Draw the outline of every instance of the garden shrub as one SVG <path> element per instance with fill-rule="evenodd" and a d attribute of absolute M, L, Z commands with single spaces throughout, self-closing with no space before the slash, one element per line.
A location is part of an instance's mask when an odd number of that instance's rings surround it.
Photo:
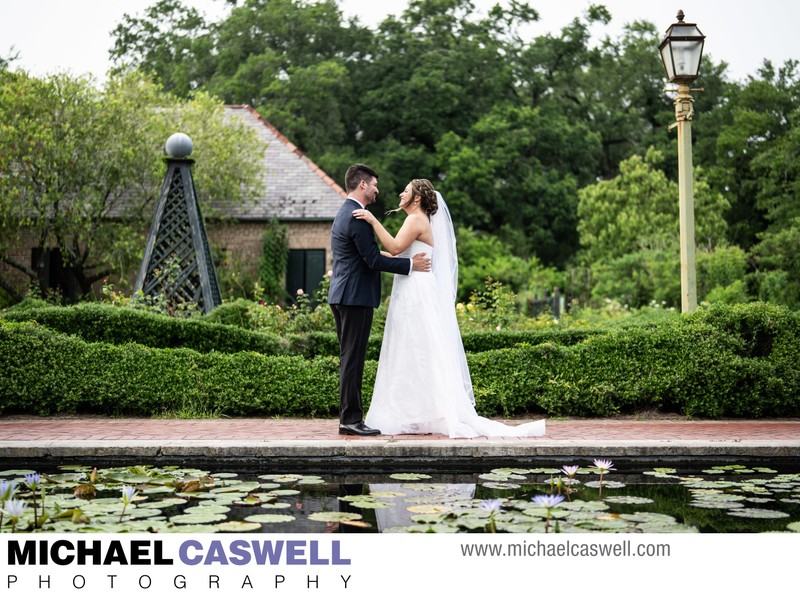
<path fill-rule="evenodd" d="M 252 305 L 252 301 L 242 298 L 223 303 L 204 315 L 203 319 L 208 322 L 223 324 L 249 330 L 252 328 L 252 322 L 249 315 L 249 309 Z"/>
<path fill-rule="evenodd" d="M 189 408 L 230 416 L 251 415 L 331 415 L 338 412 L 338 360 L 324 357 L 310 360 L 299 357 L 267 356 L 252 351 L 232 354 L 202 353 L 187 349 L 156 349 L 133 343 L 118 345 L 103 343 L 88 343 L 77 337 L 58 333 L 29 323 L 0 322 L 0 413 L 29 413 L 43 415 L 65 412 L 73 413 L 86 412 L 110 414 L 148 415 Z"/>
<path fill-rule="evenodd" d="M 787 309 L 759 304 L 709 307 L 655 326 L 621 327 L 586 335 L 553 332 L 551 338 L 565 338 L 564 342 L 523 340 L 535 333 L 523 333 L 508 340 L 515 346 L 467 354 L 479 413 L 485 416 L 532 414 L 599 416 L 655 410 L 702 417 L 743 417 L 800 416 L 800 392 L 798 314 Z M 206 339 L 193 341 L 204 349 L 159 348 L 134 342 L 94 342 L 28 321 L 0 320 L 0 413 L 51 414 L 61 412 L 90 412 L 107 414 L 150 415 L 185 410 L 232 416 L 250 415 L 335 416 L 338 410 L 338 356 L 338 343 L 333 333 L 313 333 L 289 338 L 290 348 L 268 355 L 250 348 L 226 352 L 208 347 L 225 341 L 212 334 L 241 329 L 203 322 L 199 324 L 214 331 Z M 364 380 L 365 408 L 374 383 L 381 338 L 372 336 Z M 148 325 L 146 332 L 176 332 L 172 326 L 162 326 L 146 317 L 118 317 L 107 323 L 123 326 L 123 321 Z M 83 320 L 82 307 L 62 308 L 58 323 L 71 328 Z M 486 336 L 475 340 L 484 347 L 500 343 Z M 84 334 L 102 338 L 101 329 L 87 328 Z M 104 318 L 94 315 L 94 325 L 102 327 Z M 301 352 L 308 356 L 289 355 L 285 352 Z M 189 320 L 178 323 L 193 328 Z"/>
<path fill-rule="evenodd" d="M 296 355 L 310 358 L 339 355 L 339 343 L 335 333 L 317 331 L 285 334 L 283 339 L 270 332 L 252 330 L 250 315 L 253 305 L 246 300 L 238 300 L 219 306 L 201 318 L 173 318 L 144 310 L 100 304 L 82 304 L 66 307 L 44 305 L 10 310 L 2 316 L 13 321 L 33 321 L 63 333 L 79 336 L 88 342 L 106 342 L 112 344 L 122 344 L 133 342 L 156 348 L 188 348 L 201 352 L 217 351 L 227 353 L 251 351 L 269 355 Z M 479 352 L 528 344 L 551 342 L 564 345 L 572 345 L 606 331 L 593 329 L 547 329 L 508 332 L 480 331 L 465 333 L 462 338 L 466 352 Z M 367 360 L 378 360 L 383 334 L 374 331 L 369 340 Z"/>
<path fill-rule="evenodd" d="M 20 310 L 10 310 L 2 316 L 11 321 L 33 321 L 62 333 L 78 336 L 89 342 L 103 342 L 113 344 L 135 343 L 156 348 L 188 348 L 200 352 L 217 351 L 227 353 L 251 351 L 269 355 L 286 354 L 287 342 L 272 334 L 251 332 L 234 326 L 214 323 L 200 318 L 173 318 L 148 311 L 93 303 L 64 307 L 45 307 Z"/>
<path fill-rule="evenodd" d="M 554 415 L 600 416 L 656 409 L 661 411 L 716 418 L 724 416 L 745 417 L 791 416 L 800 413 L 800 376 L 796 369 L 798 341 L 796 336 L 767 354 L 761 347 L 759 357 L 750 357 L 765 340 L 751 329 L 767 322 L 762 312 L 744 305 L 733 319 L 743 319 L 743 324 L 734 324 L 738 332 L 726 331 L 723 323 L 713 324 L 703 318 L 722 314 L 713 312 L 680 318 L 671 323 L 648 328 L 631 327 L 596 335 L 570 347 L 548 343 L 468 355 L 478 408 L 484 414 L 517 414 L 541 410 Z M 750 347 L 742 334 L 742 327 L 751 339 Z M 792 312 L 783 311 L 781 315 L 793 317 Z"/>
<path fill-rule="evenodd" d="M 464 345 L 465 351 L 474 353 L 505 348 L 509 348 L 525 344 L 532 345 L 547 343 L 552 343 L 567 346 L 573 345 L 581 342 L 592 336 L 605 333 L 605 330 L 587 329 L 577 329 L 575 330 L 543 330 L 494 332 L 488 331 L 466 333 L 462 335 L 462 341 Z"/>

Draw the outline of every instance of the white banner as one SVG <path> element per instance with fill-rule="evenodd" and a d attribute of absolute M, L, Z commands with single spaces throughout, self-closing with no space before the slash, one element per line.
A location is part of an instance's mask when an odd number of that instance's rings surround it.
<path fill-rule="evenodd" d="M 741 592 L 762 590 L 766 584 L 796 583 L 796 560 L 800 539 L 797 534 L 490 534 L 185 534 L 148 535 L 72 534 L 24 535 L 0 534 L 0 592 L 31 594 L 35 592 L 140 594 L 145 593 L 338 592 L 368 593 L 412 591 L 424 594 L 435 592 L 483 593 L 520 591 L 531 592 L 550 587 L 572 592 L 576 587 L 587 592 Z"/>

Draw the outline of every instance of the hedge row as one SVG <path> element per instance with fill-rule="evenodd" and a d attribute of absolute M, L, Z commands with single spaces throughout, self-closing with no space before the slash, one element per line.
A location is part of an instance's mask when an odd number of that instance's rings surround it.
<path fill-rule="evenodd" d="M 75 335 L 88 342 L 101 342 L 119 345 L 135 343 L 156 348 L 188 348 L 203 353 L 212 352 L 231 353 L 250 351 L 268 355 L 295 355 L 310 358 L 339 355 L 338 340 L 334 332 L 319 332 L 281 337 L 269 333 L 246 330 L 233 320 L 242 314 L 240 307 L 226 308 L 223 314 L 214 315 L 218 308 L 202 318 L 172 318 L 143 310 L 99 304 L 79 304 L 71 307 L 50 306 L 9 310 L 2 317 L 11 321 L 31 321 L 65 334 Z M 549 342 L 565 345 L 576 344 L 603 331 L 601 330 L 548 330 L 524 332 L 476 332 L 463 335 L 466 352 L 478 352 L 512 347 L 522 344 L 538 344 Z M 368 360 L 378 360 L 383 336 L 376 334 L 370 338 L 367 356 Z"/>
<path fill-rule="evenodd" d="M 190 410 L 231 416 L 266 415 L 312 416 L 333 414 L 338 408 L 338 360 L 331 358 L 306 359 L 301 357 L 267 356 L 253 352 L 229 353 L 201 353 L 188 349 L 157 349 L 133 343 L 122 345 L 87 342 L 77 337 L 58 333 L 29 322 L 19 323 L 0 321 L 0 413 L 25 413 L 45 415 L 61 412 L 88 412 L 119 415 L 152 415 L 170 411 Z"/>
<path fill-rule="evenodd" d="M 583 416 L 606 415 L 650 409 L 711 418 L 800 416 L 800 315 L 783 308 L 762 304 L 706 307 L 671 323 L 645 328 L 624 328 L 593 337 L 571 347 L 549 344 L 476 354 L 469 359 L 477 400 L 484 403 L 483 414 L 513 414 L 529 410 L 531 401 L 550 414 Z"/>
<path fill-rule="evenodd" d="M 88 342 L 106 343 L 118 345 L 133 343 L 156 348 L 187 348 L 200 352 L 235 353 L 245 351 L 252 351 L 267 355 L 286 354 L 288 343 L 275 335 L 248 331 L 238 327 L 210 322 L 201 318 L 173 318 L 144 310 L 94 303 L 65 307 L 53 306 L 18 309 L 13 308 L 2 315 L 4 319 L 17 322 L 32 321 L 61 333 L 77 336 Z"/>
<path fill-rule="evenodd" d="M 587 338 L 584 342 L 566 346 L 551 342 L 468 354 L 479 412 L 485 416 L 535 414 L 594 416 L 654 409 L 704 417 L 749 417 L 800 416 L 800 324 L 797 314 L 784 309 L 758 305 L 705 310 L 656 327 L 619 329 Z M 136 344 L 116 345 L 89 342 L 33 324 L 0 321 L 0 412 L 47 414 L 59 412 L 95 412 L 109 414 L 147 415 L 170 411 L 192 410 L 234 416 L 252 415 L 331 416 L 338 411 L 338 360 L 334 357 L 265 356 L 254 352 L 202 353 L 188 349 L 158 349 Z M 368 361 L 365 376 L 365 394 L 371 393 L 377 363 Z"/>

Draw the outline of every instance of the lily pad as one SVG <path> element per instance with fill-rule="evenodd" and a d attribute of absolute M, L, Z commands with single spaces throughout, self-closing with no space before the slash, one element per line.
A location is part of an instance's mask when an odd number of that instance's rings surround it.
<path fill-rule="evenodd" d="M 372 497 L 379 498 L 392 498 L 401 497 L 406 495 L 406 493 L 399 492 L 385 491 L 371 491 L 370 494 Z"/>
<path fill-rule="evenodd" d="M 617 489 L 626 487 L 626 484 L 619 481 L 607 480 L 603 480 L 602 485 L 600 481 L 590 481 L 585 483 L 585 487 L 596 488 L 600 488 L 601 486 L 605 489 Z"/>
<path fill-rule="evenodd" d="M 649 504 L 654 503 L 654 500 L 645 497 L 631 496 L 611 496 L 603 498 L 607 503 L 628 504 L 640 505 L 645 504 Z"/>
<path fill-rule="evenodd" d="M 739 502 L 727 501 L 705 500 L 696 500 L 688 504 L 692 507 L 707 509 L 732 509 L 743 508 L 745 505 Z"/>
<path fill-rule="evenodd" d="M 190 514 L 226 514 L 230 511 L 230 507 L 218 505 L 210 504 L 205 505 L 201 503 L 201 504 L 185 509 L 183 513 Z"/>
<path fill-rule="evenodd" d="M 268 474 L 266 475 L 259 475 L 258 478 L 264 480 L 280 483 L 288 483 L 295 482 L 305 477 L 304 475 L 298 474 Z"/>
<path fill-rule="evenodd" d="M 174 525 L 165 525 L 159 532 L 176 533 L 213 533 L 217 532 L 217 524 L 196 524 Z"/>
<path fill-rule="evenodd" d="M 261 524 L 284 523 L 295 521 L 295 517 L 290 515 L 280 514 L 256 514 L 244 518 L 245 522 L 257 523 Z"/>
<path fill-rule="evenodd" d="M 22 477 L 27 474 L 33 474 L 37 471 L 29 470 L 17 470 L 15 469 L 13 470 L 0 471 L 0 476 Z"/>
<path fill-rule="evenodd" d="M 276 502 L 272 503 L 265 503 L 259 506 L 260 509 L 271 510 L 283 509 L 287 509 L 291 507 L 291 504 L 287 502 Z"/>
<path fill-rule="evenodd" d="M 301 493 L 301 491 L 294 489 L 278 489 L 270 491 L 270 495 L 277 496 L 275 497 L 288 496 L 297 495 Z"/>
<path fill-rule="evenodd" d="M 359 520 L 363 519 L 361 514 L 349 512 L 317 512 L 309 515 L 308 519 L 313 521 L 326 522 L 341 522 Z"/>
<path fill-rule="evenodd" d="M 176 516 L 169 519 L 174 524 L 206 524 L 222 522 L 226 521 L 226 516 L 221 514 L 213 514 L 194 513 Z"/>
<path fill-rule="evenodd" d="M 403 481 L 412 481 L 423 480 L 433 478 L 429 475 L 420 473 L 397 473 L 389 475 L 391 479 Z"/>
<path fill-rule="evenodd" d="M 261 529 L 261 524 L 252 522 L 240 521 L 228 521 L 217 524 L 216 527 L 219 532 L 232 532 L 236 533 L 243 532 L 256 531 Z"/>
<path fill-rule="evenodd" d="M 491 471 L 492 473 L 509 474 L 515 474 L 524 475 L 529 473 L 530 471 L 526 469 L 518 468 L 498 468 Z"/>
<path fill-rule="evenodd" d="M 375 500 L 362 500 L 351 503 L 352 506 L 361 509 L 380 509 L 392 507 L 396 505 L 390 502 Z"/>
<path fill-rule="evenodd" d="M 156 508 L 161 509 L 168 508 L 174 506 L 180 505 L 184 505 L 187 503 L 185 499 L 177 498 L 166 498 L 166 499 L 144 502 L 146 503 L 139 504 L 139 507 L 146 508 Z"/>
<path fill-rule="evenodd" d="M 415 505 L 407 508 L 407 510 L 415 514 L 433 514 L 446 513 L 451 511 L 453 509 L 445 506 L 437 505 Z"/>
<path fill-rule="evenodd" d="M 517 489 L 521 487 L 521 485 L 515 483 L 503 482 L 487 482 L 482 485 L 483 487 L 491 489 L 506 490 L 510 490 Z"/>
<path fill-rule="evenodd" d="M 230 482 L 224 486 L 211 489 L 210 493 L 215 494 L 236 492 L 238 493 L 245 492 L 245 493 L 259 489 L 261 486 L 260 482 L 252 481 L 243 482 L 238 482 L 231 484 Z"/>
<path fill-rule="evenodd" d="M 664 514 L 649 512 L 636 512 L 631 514 L 620 514 L 619 517 L 628 521 L 639 523 L 662 524 L 667 524 L 671 525 L 676 523 L 678 521 L 674 517 Z"/>
<path fill-rule="evenodd" d="M 521 481 L 527 478 L 525 475 L 510 473 L 506 473 L 494 471 L 494 472 L 479 475 L 479 479 L 489 481 L 499 481 L 499 482 L 515 480 Z"/>
<path fill-rule="evenodd" d="M 790 514 L 776 510 L 752 508 L 748 508 L 744 509 L 738 509 L 728 512 L 728 515 L 745 518 L 760 519 L 781 519 L 790 517 Z"/>

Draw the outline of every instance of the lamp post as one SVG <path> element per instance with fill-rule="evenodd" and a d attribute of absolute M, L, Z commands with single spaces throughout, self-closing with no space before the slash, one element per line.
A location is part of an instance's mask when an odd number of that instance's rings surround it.
<path fill-rule="evenodd" d="M 698 77 L 705 37 L 695 24 L 683 22 L 685 14 L 680 9 L 677 14 L 678 22 L 671 25 L 659 46 L 660 54 L 669 82 L 678 84 L 677 96 L 674 102 L 677 123 L 670 127 L 678 126 L 680 251 L 681 255 L 681 304 L 683 313 L 693 311 L 697 306 L 694 224 L 693 176 L 692 159 L 691 123 L 693 112 L 691 90 L 689 85 Z"/>

